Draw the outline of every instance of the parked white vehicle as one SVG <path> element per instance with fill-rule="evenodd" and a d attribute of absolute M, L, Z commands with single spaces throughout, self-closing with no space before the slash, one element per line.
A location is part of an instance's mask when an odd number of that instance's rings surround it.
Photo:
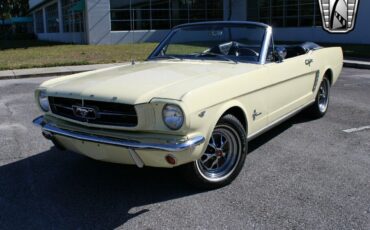
<path fill-rule="evenodd" d="M 34 120 L 35 124 L 41 126 L 44 136 L 54 142 L 58 147 L 80 153 L 98 160 L 127 164 L 135 164 L 140 167 L 146 166 L 161 167 L 181 167 L 186 178 L 197 185 L 208 188 L 220 187 L 229 183 L 238 175 L 244 164 L 246 158 L 248 141 L 304 109 L 308 109 L 308 114 L 316 118 L 324 116 L 328 109 L 330 88 L 336 81 L 341 71 L 343 59 L 341 48 L 323 48 L 313 43 L 285 46 L 274 46 L 272 28 L 264 24 L 249 22 L 207 22 L 187 24 L 175 27 L 153 52 L 145 62 L 133 65 L 126 65 L 53 79 L 45 82 L 36 90 L 37 103 L 45 114 Z"/>

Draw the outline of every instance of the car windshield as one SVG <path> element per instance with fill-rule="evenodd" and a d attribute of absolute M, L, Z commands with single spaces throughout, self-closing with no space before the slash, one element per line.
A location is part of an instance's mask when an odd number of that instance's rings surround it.
<path fill-rule="evenodd" d="M 206 24 L 190 25 L 174 29 L 166 39 L 159 45 L 155 51 L 149 58 L 150 59 L 164 58 L 173 59 L 212 59 L 236 62 L 242 61 L 257 62 L 259 61 L 264 38 L 266 32 L 266 28 L 262 26 L 251 24 L 218 24 Z"/>

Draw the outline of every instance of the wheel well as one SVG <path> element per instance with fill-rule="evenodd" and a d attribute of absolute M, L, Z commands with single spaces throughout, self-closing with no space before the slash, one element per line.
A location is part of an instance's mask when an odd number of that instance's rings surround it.
<path fill-rule="evenodd" d="M 222 116 L 227 115 L 225 114 L 230 114 L 234 116 L 240 121 L 246 131 L 247 129 L 247 120 L 244 112 L 240 107 L 234 106 L 236 107 L 233 107 L 224 112 Z"/>
<path fill-rule="evenodd" d="M 333 73 L 331 69 L 327 69 L 325 73 L 324 72 L 324 77 L 327 77 L 330 83 L 331 86 L 333 82 Z"/>

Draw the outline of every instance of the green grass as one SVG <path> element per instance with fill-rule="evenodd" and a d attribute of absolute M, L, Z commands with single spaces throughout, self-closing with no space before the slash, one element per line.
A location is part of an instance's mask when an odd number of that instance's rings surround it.
<path fill-rule="evenodd" d="M 25 68 L 47 67 L 77 65 L 112 63 L 125 62 L 129 61 L 133 58 L 137 61 L 145 60 L 158 43 L 123 44 L 125 45 L 77 45 L 58 43 L 46 42 L 35 40 L 0 40 L 0 70 L 20 69 Z M 321 45 L 325 47 L 336 46 L 342 46 L 345 58 L 357 58 L 370 59 L 370 45 L 340 44 L 326 43 Z M 187 52 L 199 52 L 203 51 L 205 47 L 199 46 L 186 46 L 177 45 L 173 47 L 169 47 L 169 53 L 175 54 Z M 292 42 L 277 42 L 280 44 L 288 44 Z"/>
<path fill-rule="evenodd" d="M 166 52 L 167 55 L 184 55 L 194 53 L 199 53 L 203 52 L 209 48 L 209 47 L 202 45 L 190 45 L 176 44 L 172 44 L 174 45 L 169 45 Z"/>
<path fill-rule="evenodd" d="M 6 41 L 2 40 L 0 43 L 0 70 L 45 67 L 77 65 L 93 64 L 114 63 L 130 61 L 133 58 L 138 61 L 145 60 L 155 47 L 157 43 L 148 43 L 117 45 L 78 45 L 44 42 L 35 40 L 19 41 Z"/>

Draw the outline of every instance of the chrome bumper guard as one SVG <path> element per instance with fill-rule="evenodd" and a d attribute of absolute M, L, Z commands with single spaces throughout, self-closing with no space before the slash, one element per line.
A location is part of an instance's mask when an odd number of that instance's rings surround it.
<path fill-rule="evenodd" d="M 111 145 L 118 146 L 133 150 L 137 149 L 158 150 L 170 152 L 178 152 L 193 148 L 203 143 L 206 139 L 202 136 L 196 136 L 190 139 L 180 143 L 170 144 L 143 143 L 134 141 L 113 138 L 94 135 L 71 131 L 59 128 L 54 124 L 45 122 L 44 116 L 40 116 L 33 120 L 33 124 L 42 128 L 42 131 L 52 135 L 56 134 L 84 141 L 88 141 L 98 143 Z"/>

